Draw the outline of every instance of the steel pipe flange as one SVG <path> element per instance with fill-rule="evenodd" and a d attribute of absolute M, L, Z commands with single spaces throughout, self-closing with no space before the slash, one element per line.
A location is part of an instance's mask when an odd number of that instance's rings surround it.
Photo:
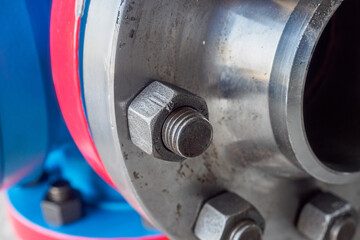
<path fill-rule="evenodd" d="M 179 88 L 168 86 L 159 82 L 153 82 L 142 91 L 131 103 L 128 109 L 128 120 L 130 136 L 133 143 L 143 151 L 157 158 L 169 161 L 178 161 L 199 156 L 209 147 L 212 139 L 212 128 L 208 120 L 208 110 L 205 101 L 201 98 Z"/>
<path fill-rule="evenodd" d="M 333 51 L 335 63 L 322 63 L 324 59 L 322 49 L 339 49 L 346 41 L 347 46 L 356 46 L 359 39 L 359 34 L 347 31 L 348 27 L 336 27 L 348 24 L 344 15 L 351 15 L 353 23 L 360 24 L 354 12 L 358 3 L 354 0 L 345 0 L 336 17 L 330 20 L 343 1 L 339 0 L 290 0 L 270 1 L 266 0 L 216 1 L 149 1 L 91 0 L 88 8 L 84 45 L 84 74 L 83 85 L 86 110 L 92 136 L 102 161 L 116 186 L 135 207 L 172 239 L 196 239 L 193 228 L 203 201 L 225 190 L 233 192 L 247 200 L 258 209 L 267 224 L 263 239 L 304 239 L 293 225 L 300 199 L 317 187 L 341 193 L 351 199 L 357 199 L 353 192 L 351 183 L 360 179 L 360 172 L 357 166 L 358 155 L 356 149 L 358 138 L 351 137 L 351 128 L 359 137 L 357 124 L 358 116 L 340 118 L 325 114 L 325 119 L 320 117 L 332 109 L 323 107 L 336 89 L 335 81 L 341 71 L 349 70 L 347 76 L 353 89 L 344 87 L 338 97 L 347 96 L 346 92 L 351 92 L 352 99 L 359 100 L 355 92 L 359 89 L 355 83 L 359 75 L 355 64 L 350 64 L 344 51 Z M 180 162 L 168 162 L 157 159 L 138 148 L 133 142 L 129 131 L 128 112 L 130 104 L 154 80 L 176 86 L 203 98 L 208 106 L 209 120 L 213 128 L 213 142 L 207 151 L 198 157 Z M 333 119 L 338 126 L 348 126 L 343 137 L 334 129 L 326 117 Z M 345 97 L 343 101 L 354 109 L 359 106 Z M 339 36 L 353 36 L 334 39 L 332 31 L 340 31 Z M 340 189 L 328 183 L 348 184 Z M 328 110 L 318 115 L 319 108 Z M 346 140 L 338 144 L 339 137 Z M 324 74 L 324 66 L 330 71 Z"/>

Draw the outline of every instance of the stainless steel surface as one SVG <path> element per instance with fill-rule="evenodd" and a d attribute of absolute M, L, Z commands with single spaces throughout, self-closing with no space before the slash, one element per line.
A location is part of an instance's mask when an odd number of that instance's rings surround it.
<path fill-rule="evenodd" d="M 345 239 L 350 240 L 354 237 L 358 220 L 357 212 L 355 210 L 349 203 L 332 194 L 326 193 L 320 193 L 311 200 L 310 202 L 305 205 L 300 214 L 298 225 L 299 231 L 311 240 L 336 240 Z"/>
<path fill-rule="evenodd" d="M 302 103 L 306 100 L 303 94 L 306 85 L 308 69 L 312 66 L 312 57 L 321 35 L 330 18 L 342 2 L 341 0 L 229 0 L 221 1 L 159 0 L 149 1 L 91 0 L 85 36 L 84 57 L 84 79 L 85 99 L 90 128 L 97 148 L 105 166 L 119 189 L 128 200 L 155 225 L 172 239 L 194 240 L 193 227 L 202 204 L 205 200 L 225 190 L 233 192 L 251 202 L 266 220 L 267 226 L 263 239 L 270 240 L 288 239 L 295 240 L 304 240 L 294 225 L 300 205 L 316 188 L 339 194 L 358 209 L 360 205 L 360 197 L 355 182 L 360 178 L 359 169 L 349 170 L 357 156 L 348 163 L 339 158 L 340 166 L 334 167 L 332 159 L 318 158 L 313 150 L 314 144 L 308 141 L 308 132 L 305 126 Z M 130 138 L 127 111 L 130 104 L 140 91 L 155 80 L 178 86 L 204 98 L 208 106 L 210 119 L 214 132 L 214 139 L 210 147 L 202 156 L 179 163 L 162 161 L 146 154 L 134 146 Z M 344 25 L 343 30 L 350 29 L 353 38 L 348 37 L 346 44 L 356 45 L 359 39 L 352 25 Z M 353 83 L 359 82 L 358 66 L 349 64 L 353 69 Z M 354 24 L 359 27 L 357 13 L 345 11 Z M 338 149 L 345 158 L 349 151 L 342 147 Z M 351 7 L 357 1 L 345 0 Z M 350 62 L 345 58 L 336 58 L 341 62 Z M 352 141 L 350 146 L 356 146 L 356 141 Z M 337 186 L 332 183 L 347 185 Z"/>
<path fill-rule="evenodd" d="M 265 226 L 264 220 L 257 210 L 248 202 L 235 194 L 231 193 L 224 193 L 205 202 L 204 205 L 201 209 L 194 228 L 194 232 L 197 238 L 201 240 L 243 240 L 245 235 L 249 236 L 248 233 L 252 236 L 257 235 L 254 231 L 254 227 L 249 228 L 249 224 L 240 228 L 236 228 L 243 222 L 250 221 L 256 224 L 260 230 L 260 234 L 264 230 Z M 233 236 L 233 231 L 237 232 Z M 238 234 L 241 234 L 240 238 Z"/>
<path fill-rule="evenodd" d="M 340 219 L 334 223 L 335 224 L 331 227 L 330 234 L 330 240 L 350 240 L 354 238 L 358 224 L 354 219 L 350 218 L 342 218 L 344 219 Z"/>
<path fill-rule="evenodd" d="M 185 106 L 193 108 L 203 116 L 208 116 L 208 111 L 205 101 L 199 97 L 177 87 L 171 87 L 155 81 L 147 86 L 131 103 L 128 109 L 128 121 L 130 137 L 134 144 L 146 153 L 160 159 L 171 161 L 179 161 L 185 159 L 181 152 L 177 152 L 176 149 L 166 148 L 163 143 L 162 131 L 164 123 L 172 112 L 177 109 Z M 186 126 L 182 126 L 185 131 L 187 130 Z M 170 150 L 175 150 L 174 152 Z"/>
<path fill-rule="evenodd" d="M 350 148 L 343 148 L 343 144 L 350 146 L 357 143 L 358 139 L 351 143 L 344 137 L 343 142 L 339 142 L 331 147 L 325 145 L 324 149 L 330 156 L 324 157 L 323 153 L 319 159 L 313 143 L 308 141 L 308 132 L 305 126 L 304 119 L 307 115 L 304 114 L 304 107 L 303 103 L 307 100 L 304 93 L 307 77 L 308 70 L 311 66 L 312 57 L 317 43 L 326 25 L 335 11 L 343 1 L 311 1 L 310 5 L 308 1 L 300 1 L 297 9 L 308 9 L 307 14 L 303 15 L 303 12 L 295 12 L 290 19 L 284 32 L 277 51 L 272 72 L 272 86 L 283 86 L 279 88 L 270 89 L 270 98 L 274 100 L 270 102 L 270 106 L 272 118 L 273 128 L 278 130 L 274 132 L 278 143 L 282 151 L 289 159 L 298 164 L 308 173 L 313 177 L 327 183 L 338 184 L 343 184 L 351 182 L 358 181 L 360 175 L 357 166 L 359 155 Z M 344 24 L 341 19 L 346 19 L 347 14 L 349 14 L 349 6 L 356 9 L 357 1 L 347 0 L 346 3 L 348 7 L 342 13 L 339 20 L 336 24 Z M 314 124 L 318 129 L 328 121 L 336 121 L 336 118 L 329 118 L 324 122 Z M 302 17 L 307 24 L 298 28 L 299 24 L 297 20 Z M 318 140 L 326 142 L 327 137 L 333 141 L 331 134 Z M 335 160 L 331 158 L 331 154 L 335 152 L 340 152 Z M 351 39 L 342 42 L 343 46 L 351 43 Z M 332 99 L 331 95 L 327 98 L 323 98 L 322 101 Z M 344 101 L 346 97 L 336 96 Z M 357 114 L 355 111 L 353 119 L 357 119 Z M 351 171 L 347 165 L 351 165 L 354 167 Z M 354 98 L 357 94 L 352 95 L 351 92 L 347 92 Z M 357 70 L 355 70 L 354 77 L 358 75 Z M 316 79 L 309 79 L 309 81 L 316 81 Z M 337 62 L 339 67 L 340 62 L 338 58 Z M 329 55 L 330 58 L 338 57 Z M 357 90 L 357 85 L 352 86 Z M 360 20 L 354 18 L 355 22 Z M 348 154 L 352 156 L 349 160 Z M 346 61 L 342 57 L 341 61 Z"/>
<path fill-rule="evenodd" d="M 246 220 L 239 224 L 234 228 L 230 237 L 229 240 L 261 240 L 262 238 L 262 230 L 257 224 L 252 221 Z"/>
<path fill-rule="evenodd" d="M 211 125 L 204 115 L 203 115 L 194 109 L 189 107 L 182 107 L 172 112 L 167 118 L 162 128 L 162 140 L 165 146 L 171 151 L 184 158 L 191 158 L 198 157 L 208 149 L 211 143 L 213 135 L 213 130 Z"/>

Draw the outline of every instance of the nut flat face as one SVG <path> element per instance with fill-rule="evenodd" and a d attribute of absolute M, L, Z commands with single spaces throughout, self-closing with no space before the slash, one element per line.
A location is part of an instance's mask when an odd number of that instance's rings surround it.
<path fill-rule="evenodd" d="M 349 203 L 330 193 L 321 193 L 314 198 L 307 204 L 306 204 L 301 213 L 298 223 L 298 230 L 309 239 L 314 240 L 340 240 L 344 239 L 351 240 L 354 236 L 358 220 L 356 212 Z"/>
<path fill-rule="evenodd" d="M 80 192 L 72 188 L 69 182 L 65 180 L 59 180 L 53 183 L 44 199 L 41 203 L 41 209 L 44 217 L 47 222 L 52 225 L 59 226 L 79 220 L 83 214 L 83 210 L 81 196 Z"/>
<path fill-rule="evenodd" d="M 237 228 L 237 226 L 245 221 L 245 224 L 249 221 L 254 224 L 263 232 L 265 225 L 263 217 L 260 214 L 250 203 L 233 193 L 225 193 L 211 199 L 205 203 L 200 212 L 194 230 L 195 235 L 201 240 L 227 240 L 231 237 L 237 240 L 246 238 L 239 238 L 237 237 L 251 236 L 256 236 L 254 228 L 246 224 Z"/>
<path fill-rule="evenodd" d="M 52 225 L 59 226 L 73 222 L 81 218 L 83 213 L 82 212 L 82 205 L 81 200 L 75 197 L 72 197 L 72 198 L 62 202 L 54 202 L 48 199 L 46 199 L 41 203 L 41 207 L 43 215 L 45 219 L 48 223 Z"/>
<path fill-rule="evenodd" d="M 128 119 L 130 136 L 133 143 L 138 147 L 148 154 L 160 159 L 171 161 L 180 161 L 184 159 L 184 156 L 179 156 L 168 150 L 164 145 L 162 139 L 162 128 L 165 121 L 173 110 L 186 106 L 193 108 L 207 118 L 208 116 L 208 111 L 205 101 L 201 98 L 181 89 L 158 82 L 154 82 L 149 85 L 133 100 L 128 109 Z"/>

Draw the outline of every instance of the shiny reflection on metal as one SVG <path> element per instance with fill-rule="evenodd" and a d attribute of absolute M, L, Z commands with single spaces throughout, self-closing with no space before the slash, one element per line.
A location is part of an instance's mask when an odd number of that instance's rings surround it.
<path fill-rule="evenodd" d="M 84 13 L 85 4 L 85 0 L 76 0 L 76 7 L 75 12 L 76 10 L 76 16 L 78 17 L 82 17 Z"/>
<path fill-rule="evenodd" d="M 207 150 L 211 143 L 212 137 L 212 127 L 208 120 L 199 112 L 189 107 L 184 107 L 176 110 L 172 113 L 169 116 L 166 120 L 162 129 L 162 138 L 163 142 L 168 149 L 180 156 L 184 158 L 192 158 L 196 157 L 200 155 Z"/>
<path fill-rule="evenodd" d="M 308 239 L 313 240 L 350 240 L 354 237 L 356 230 L 358 221 L 358 217 L 357 213 L 351 205 L 351 204 L 330 193 L 321 193 L 316 196 L 308 203 L 305 206 L 301 211 L 298 223 L 298 228 L 301 233 L 305 235 Z"/>
<path fill-rule="evenodd" d="M 317 44 L 311 60 L 307 74 L 304 90 L 303 103 L 303 111 L 304 127 L 309 144 L 317 158 L 327 167 L 337 172 L 350 173 L 355 173 L 360 171 L 360 128 L 359 122 L 360 120 L 360 86 L 359 81 L 360 71 L 358 67 L 360 64 L 360 54 L 359 50 L 360 34 L 358 31 L 353 31 L 351 26 L 358 28 L 360 22 L 360 18 L 358 13 L 360 9 L 360 2 L 357 0 L 346 0 L 339 8 L 336 13 L 332 18 L 323 32 Z"/>
<path fill-rule="evenodd" d="M 188 92 L 182 89 L 165 85 L 159 82 L 153 82 L 144 89 L 131 103 L 128 109 L 128 120 L 130 136 L 133 143 L 142 150 L 148 154 L 160 159 L 171 161 L 180 161 L 188 157 L 194 157 L 195 154 L 199 155 L 205 151 L 209 145 L 212 137 L 211 127 L 205 117 L 209 115 L 206 104 L 203 99 Z M 182 116 L 175 116 L 170 114 L 175 110 L 175 114 L 180 112 L 175 109 L 182 109 L 183 106 L 190 107 L 195 111 L 188 111 Z M 199 134 L 189 139 L 190 134 Z M 204 141 L 198 144 L 194 141 Z M 183 149 L 188 147 L 191 145 L 191 149 Z M 170 127 L 173 123 L 175 128 Z M 200 128 L 195 131 L 194 127 Z M 204 131 L 201 135 L 199 131 Z M 169 138 L 164 141 L 164 137 Z M 187 142 L 188 139 L 193 142 Z"/>
<path fill-rule="evenodd" d="M 262 238 L 262 232 L 261 228 L 252 221 L 246 220 L 248 221 L 244 221 L 239 224 L 234 228 L 230 237 L 229 240 L 261 240 Z"/>
<path fill-rule="evenodd" d="M 345 218 L 337 221 L 335 223 L 332 227 L 330 231 L 330 240 L 350 240 L 354 238 L 357 228 L 358 223 L 351 218 Z"/>
<path fill-rule="evenodd" d="M 351 29 L 352 24 L 360 25 L 360 19 L 356 11 L 359 2 L 351 0 L 339 1 L 300 1 L 295 11 L 287 24 L 279 44 L 273 67 L 270 85 L 270 110 L 275 137 L 283 154 L 290 160 L 301 167 L 309 174 L 317 179 L 327 183 L 342 184 L 358 181 L 360 177 L 360 172 L 356 166 L 359 158 L 357 153 L 352 150 L 350 146 L 359 142 L 357 137 L 346 137 L 347 131 L 344 126 L 336 125 L 332 128 L 340 128 L 344 134 L 343 139 L 339 141 L 338 130 L 332 130 L 323 126 L 328 126 L 339 121 L 336 115 L 341 112 L 338 107 L 325 107 L 327 112 L 335 111 L 327 115 L 328 119 L 312 117 L 308 114 L 308 108 L 306 104 L 308 100 L 304 94 L 307 81 L 316 83 L 317 79 L 308 79 L 308 70 L 312 67 L 312 58 L 325 27 L 342 2 L 344 4 L 334 18 L 335 23 L 343 25 L 331 34 L 335 36 L 343 34 L 343 29 Z M 336 95 L 337 101 L 348 102 L 346 95 L 341 89 L 341 95 L 331 94 L 333 90 L 327 89 L 325 94 L 317 98 L 321 91 L 313 91 L 316 100 L 314 104 L 318 107 L 320 102 L 326 101 L 325 105 L 330 103 L 329 99 Z M 360 39 L 355 34 L 353 39 L 350 33 L 349 41 L 343 39 L 340 45 L 336 45 L 342 51 L 347 52 L 348 44 L 353 45 L 352 41 Z M 341 65 L 342 61 L 349 62 L 346 58 L 329 55 L 330 60 L 340 65 L 330 67 L 344 69 Z M 358 79 L 360 69 L 351 64 L 348 69 L 352 69 L 350 78 Z M 339 122 L 347 123 L 353 126 L 352 119 L 348 114 L 341 116 L 347 119 Z M 317 136 L 319 131 L 315 127 L 328 130 L 321 136 Z M 300 27 L 298 21 L 302 17 L 307 24 Z M 358 99 L 358 94 L 348 91 L 352 98 Z M 353 16 L 351 21 L 344 21 L 348 16 Z M 331 80 L 330 86 L 325 84 L 324 88 L 328 88 L 335 82 Z M 322 143 L 313 143 L 316 138 Z M 304 13 L 300 9 L 308 9 Z M 319 81 L 326 83 L 328 79 Z M 322 71 L 332 71 L 330 68 Z M 304 116 L 307 123 L 305 128 Z M 353 115 L 357 119 L 358 113 Z M 338 78 L 334 81 L 338 84 Z M 358 131 L 356 126 L 353 130 Z M 321 156 L 320 160 L 316 155 Z M 352 86 L 357 89 L 357 85 Z M 309 132 L 309 128 L 314 130 Z M 354 171 L 349 171 L 350 167 Z M 329 157 L 324 158 L 325 154 Z M 334 160 L 332 155 L 336 156 Z"/>
<path fill-rule="evenodd" d="M 194 232 L 198 239 L 203 240 L 241 240 L 250 239 L 257 240 L 261 238 L 265 225 L 264 220 L 260 214 L 250 203 L 233 193 L 223 193 L 205 202 L 204 206 L 201 209 L 194 228 Z"/>
<path fill-rule="evenodd" d="M 323 29 L 342 1 L 338 0 L 226 0 L 222 1 L 162 0 L 112 1 L 91 0 L 88 15 L 84 51 L 84 78 L 85 100 L 91 132 L 105 166 L 119 189 L 132 204 L 172 239 L 196 240 L 192 228 L 202 203 L 207 199 L 226 189 L 237 194 L 250 201 L 261 212 L 267 224 L 263 239 L 270 240 L 288 239 L 301 240 L 305 238 L 292 226 L 302 199 L 320 185 L 330 191 L 339 192 L 346 199 L 352 199 L 352 203 L 359 207 L 360 199 L 354 190 L 355 185 L 330 186 L 309 180 L 298 180 L 310 175 L 328 183 L 348 183 L 359 179 L 359 172 L 348 173 L 329 168 L 316 158 L 306 138 L 302 112 L 303 91 L 312 54 Z M 154 79 L 180 87 L 204 98 L 209 108 L 210 121 L 214 132 L 213 142 L 207 151 L 199 157 L 181 162 L 161 161 L 144 153 L 133 144 L 129 134 L 127 113 L 128 107 L 139 92 L 151 83 Z M 348 14 L 352 19 L 359 14 Z M 345 27 L 352 29 L 353 25 Z"/>

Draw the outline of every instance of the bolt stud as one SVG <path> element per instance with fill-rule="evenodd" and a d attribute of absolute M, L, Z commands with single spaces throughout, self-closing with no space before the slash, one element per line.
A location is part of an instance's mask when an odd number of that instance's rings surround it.
<path fill-rule="evenodd" d="M 213 134 L 213 130 L 211 125 L 207 119 L 200 113 L 194 109 L 189 107 L 183 107 L 176 110 L 169 115 L 164 124 L 162 130 L 162 139 L 164 144 L 169 150 L 182 157 L 187 158 L 192 158 L 196 157 L 200 155 L 210 146 L 212 139 Z"/>
<path fill-rule="evenodd" d="M 229 239 L 230 240 L 261 240 L 262 238 L 262 229 L 254 222 L 250 220 L 245 220 L 237 225 L 233 230 Z"/>
<path fill-rule="evenodd" d="M 63 202 L 67 200 L 71 197 L 72 191 L 72 190 L 71 186 L 69 182 L 65 180 L 59 180 L 55 182 L 54 182 L 50 188 L 48 194 L 49 199 L 55 202 Z"/>

